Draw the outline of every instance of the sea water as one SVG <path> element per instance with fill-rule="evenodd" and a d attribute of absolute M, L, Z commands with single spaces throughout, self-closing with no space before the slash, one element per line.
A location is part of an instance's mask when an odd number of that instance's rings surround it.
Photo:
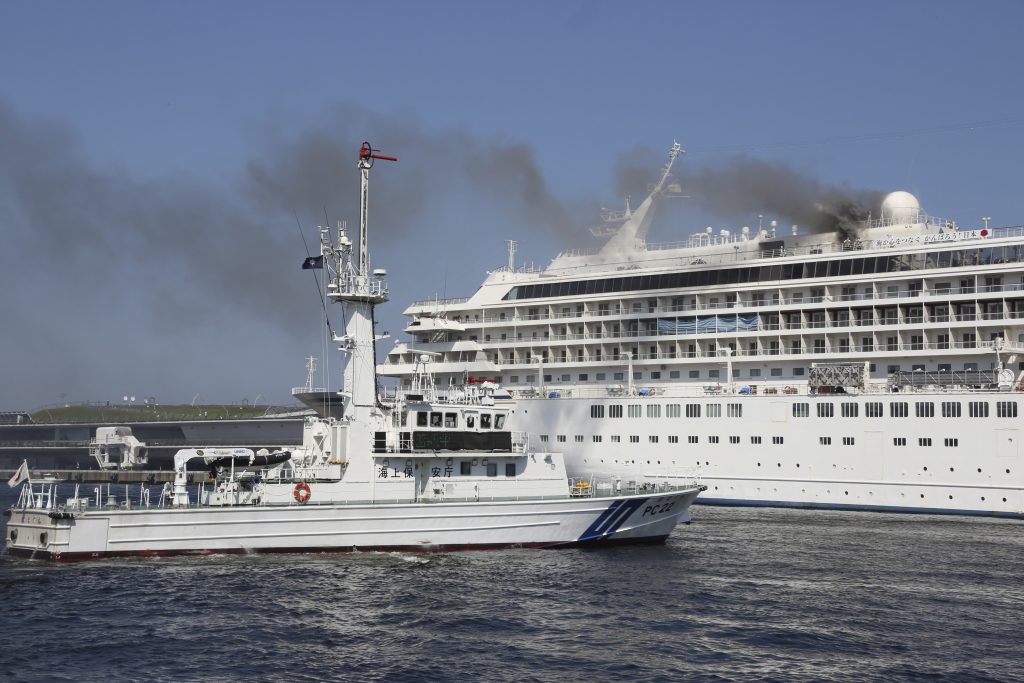
<path fill-rule="evenodd" d="M 791 681 L 1022 680 L 1024 676 L 1024 528 L 1021 521 L 955 517 L 695 506 L 693 525 L 677 527 L 665 545 L 592 549 L 483 551 L 442 554 L 378 553 L 118 559 L 64 565 L 0 557 L 0 681 L 235 681 L 376 681 Z M 3 486 L 0 505 L 9 507 L 15 495 Z"/>

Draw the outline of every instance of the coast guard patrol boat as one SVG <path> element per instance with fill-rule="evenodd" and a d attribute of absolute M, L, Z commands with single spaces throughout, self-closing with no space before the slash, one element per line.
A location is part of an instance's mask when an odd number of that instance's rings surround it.
<path fill-rule="evenodd" d="M 626 542 L 662 542 L 680 521 L 689 521 L 689 506 L 703 488 L 694 481 L 652 484 L 629 481 L 568 480 L 562 454 L 535 449 L 525 433 L 510 430 L 510 408 L 496 404 L 487 386 L 441 400 L 426 369 L 418 375 L 407 391 L 385 405 L 378 396 L 374 360 L 373 310 L 389 296 L 383 269 L 370 272 L 367 245 L 368 176 L 375 159 L 388 159 L 366 144 L 360 149 L 361 219 L 358 252 L 342 227 L 335 241 L 322 229 L 320 256 L 308 258 L 303 266 L 325 270 L 327 296 L 344 307 L 345 331 L 334 337 L 345 353 L 342 417 L 315 417 L 305 421 L 302 446 L 271 453 L 239 448 L 186 448 L 174 455 L 175 478 L 153 502 L 144 486 L 135 498 L 116 498 L 110 488 L 60 493 L 54 479 L 26 480 L 17 503 L 8 511 L 7 550 L 12 554 L 56 560 L 81 560 L 108 556 L 359 550 L 452 550 L 516 546 L 551 547 Z M 144 446 L 127 431 L 106 431 L 93 450 L 101 466 L 127 466 L 144 460 Z M 209 467 L 216 480 L 189 490 L 187 465 L 198 461 Z M 20 483 L 27 466 L 11 482 Z"/>

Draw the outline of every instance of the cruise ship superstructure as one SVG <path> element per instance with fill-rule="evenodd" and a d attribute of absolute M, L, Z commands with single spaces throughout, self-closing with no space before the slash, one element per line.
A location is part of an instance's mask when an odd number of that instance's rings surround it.
<path fill-rule="evenodd" d="M 754 228 L 699 232 L 682 243 L 646 244 L 656 202 L 666 193 L 680 148 L 675 144 L 657 185 L 637 208 L 626 211 L 599 250 L 562 252 L 546 269 L 515 268 L 510 248 L 509 265 L 493 270 L 471 298 L 421 301 L 405 309 L 411 341 L 397 343 L 380 369 L 408 383 L 418 360 L 430 359 L 434 374 L 455 391 L 466 384 L 490 379 L 506 389 L 523 427 L 565 454 L 571 475 L 598 472 L 641 483 L 688 477 L 696 467 L 708 489 L 701 502 L 884 509 L 1023 516 L 1019 407 L 1024 393 L 1024 227 L 961 229 L 956 223 L 927 215 L 911 193 L 892 192 L 863 223 L 824 234 L 779 227 L 774 220 Z"/>

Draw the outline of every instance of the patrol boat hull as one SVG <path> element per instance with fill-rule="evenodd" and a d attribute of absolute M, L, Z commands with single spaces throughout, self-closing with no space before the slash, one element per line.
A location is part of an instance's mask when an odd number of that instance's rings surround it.
<path fill-rule="evenodd" d="M 442 551 L 526 547 L 546 548 L 628 543 L 662 543 L 678 523 L 691 521 L 689 507 L 702 488 L 696 486 L 648 495 L 573 498 L 553 500 L 411 504 L 254 506 L 210 508 L 62 511 L 50 509 L 12 509 L 7 532 L 7 551 L 13 555 L 57 561 L 78 561 L 108 557 L 251 553 L 377 551 Z"/>

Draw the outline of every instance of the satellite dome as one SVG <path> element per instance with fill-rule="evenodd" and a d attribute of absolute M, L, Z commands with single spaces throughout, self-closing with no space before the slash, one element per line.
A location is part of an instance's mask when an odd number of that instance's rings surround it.
<path fill-rule="evenodd" d="M 881 209 L 883 217 L 898 223 L 916 223 L 921 209 L 920 205 L 916 197 L 909 192 L 901 191 L 895 191 L 887 195 L 882 202 Z"/>

